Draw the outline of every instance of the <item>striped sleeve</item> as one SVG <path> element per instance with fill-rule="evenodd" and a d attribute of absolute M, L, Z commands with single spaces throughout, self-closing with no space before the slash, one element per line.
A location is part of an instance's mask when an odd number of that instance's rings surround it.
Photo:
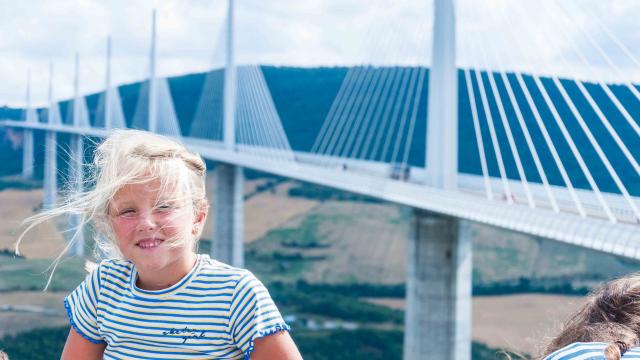
<path fill-rule="evenodd" d="M 251 272 L 247 271 L 241 277 L 236 284 L 230 307 L 230 311 L 229 330 L 235 344 L 245 355 L 245 359 L 249 359 L 249 355 L 253 350 L 255 339 L 282 331 L 289 331 L 290 329 L 283 319 L 266 288 Z"/>
<path fill-rule="evenodd" d="M 544 360 L 569 360 L 573 359 L 588 360 L 605 360 L 604 350 L 608 344 L 599 342 L 587 343 L 577 342 L 579 343 L 573 343 L 562 348 L 548 355 Z"/>
<path fill-rule="evenodd" d="M 64 299 L 64 304 L 72 327 L 83 337 L 91 342 L 100 344 L 105 342 L 99 332 L 97 321 L 97 314 L 98 298 L 100 283 L 100 268 L 98 268 L 87 275 L 86 279 L 72 292 Z"/>

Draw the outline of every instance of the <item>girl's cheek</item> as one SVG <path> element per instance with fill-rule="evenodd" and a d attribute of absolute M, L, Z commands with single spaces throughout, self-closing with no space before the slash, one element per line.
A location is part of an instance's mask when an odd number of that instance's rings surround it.
<path fill-rule="evenodd" d="M 122 218 L 118 218 L 113 220 L 112 224 L 114 229 L 117 233 L 122 232 L 126 232 L 135 228 L 136 224 L 135 220 L 133 219 Z"/>

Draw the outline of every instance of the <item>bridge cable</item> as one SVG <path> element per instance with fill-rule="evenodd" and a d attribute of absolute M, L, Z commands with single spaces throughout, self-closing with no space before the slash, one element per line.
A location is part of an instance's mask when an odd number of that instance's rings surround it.
<path fill-rule="evenodd" d="M 616 219 L 613 215 L 599 188 L 585 162 L 581 154 L 577 148 L 558 111 L 541 81 L 540 76 L 536 75 L 532 75 L 532 76 L 553 116 L 553 117 L 577 162 L 582 171 L 610 221 L 615 223 Z M 565 97 L 564 88 L 558 79 L 557 75 L 551 75 L 550 77 L 558 90 L 562 94 L 566 104 L 570 107 L 573 105 L 573 102 Z M 540 57 L 541 60 L 548 62 L 545 58 Z M 508 16 L 506 20 L 510 23 Z"/>
<path fill-rule="evenodd" d="M 245 124 L 247 133 L 247 139 L 245 139 L 245 145 L 257 156 L 264 156 L 264 153 L 261 154 L 260 145 L 264 145 L 264 140 L 269 140 L 267 132 L 265 130 L 262 119 L 263 117 L 254 106 L 256 103 L 255 97 L 253 92 L 255 87 L 251 82 L 249 70 L 249 66 L 238 67 L 238 79 L 242 81 L 237 86 L 241 88 L 245 96 L 242 106 L 245 111 Z"/>
<path fill-rule="evenodd" d="M 316 139 L 314 147 L 318 144 L 315 151 L 319 154 L 328 154 L 327 148 L 339 124 L 341 116 L 339 114 L 342 112 L 347 100 L 352 92 L 356 82 L 353 79 L 360 76 L 360 67 L 354 67 L 352 68 L 348 68 L 345 78 L 344 78 L 337 95 L 332 104 L 329 112 L 323 123 L 323 129 Z"/>
<path fill-rule="evenodd" d="M 361 118 L 357 116 L 363 106 L 363 100 L 366 107 L 370 100 L 370 95 L 375 79 L 376 72 L 373 67 L 373 65 L 366 65 L 365 70 L 366 76 L 363 80 L 358 90 L 350 104 L 349 111 L 344 123 L 349 126 L 341 132 L 333 155 L 343 158 L 347 149 L 347 148 L 353 140 L 354 136 L 358 129 L 360 124 Z"/>
<path fill-rule="evenodd" d="M 506 73 L 500 56 L 496 56 L 498 69 L 503 83 L 507 91 L 508 96 L 519 124 L 524 136 L 529 151 L 533 159 L 537 172 L 540 177 L 554 212 L 559 212 L 559 208 L 554 195 L 550 188 L 546 173 L 542 165 L 529 131 L 523 116 L 522 111 L 515 95 L 510 81 Z M 535 207 L 533 200 L 529 203 Z M 508 43 L 504 40 L 502 40 L 503 45 Z M 495 46 L 492 51 L 495 53 Z M 505 15 L 503 7 L 503 15 Z"/>
<path fill-rule="evenodd" d="M 584 86 L 583 82 L 576 80 L 576 84 L 581 92 L 602 122 L 605 127 L 625 156 L 634 168 L 637 174 L 640 174 L 640 166 L 609 121 L 607 120 L 602 111 L 593 98 Z M 602 80 L 598 79 L 597 82 L 620 112 L 627 120 L 636 125 L 633 129 L 638 129 L 638 125 L 633 120 L 626 110 L 611 91 L 608 86 L 604 84 Z M 573 49 L 577 54 L 581 61 L 587 66 L 590 66 L 583 52 L 569 39 L 563 34 L 564 38 L 570 43 Z M 560 58 L 567 67 L 568 62 L 564 54 L 560 53 Z"/>
<path fill-rule="evenodd" d="M 399 135 L 394 147 L 392 158 L 394 163 L 400 163 L 402 169 L 406 168 L 410 148 L 413 138 L 413 131 L 415 127 L 415 119 L 417 112 L 417 107 L 420 101 L 420 95 L 422 92 L 424 82 L 425 72 L 418 62 L 411 70 L 412 74 L 409 87 L 411 89 L 409 94 L 405 98 L 404 107 L 402 115 L 402 119 L 399 130 Z M 400 148 L 401 139 L 405 139 L 402 160 L 398 159 Z M 403 136 L 406 122 L 409 116 L 409 126 L 406 137 Z M 423 23 L 419 32 L 422 34 L 427 33 Z M 413 106 L 411 108 L 411 115 L 409 115 L 410 103 L 413 102 Z M 417 75 L 417 84 L 415 83 Z"/>
<path fill-rule="evenodd" d="M 414 132 L 419 106 L 421 101 L 422 93 L 424 89 L 424 82 L 426 75 L 427 71 L 425 67 L 419 67 L 419 78 L 417 88 L 417 93 L 414 97 L 414 103 L 411 114 L 410 119 L 410 123 L 407 140 L 405 144 L 403 158 L 402 160 L 403 168 L 408 166 L 410 152 L 412 145 L 414 137 Z"/>
<path fill-rule="evenodd" d="M 313 145 L 311 151 L 320 154 L 330 155 L 332 153 L 327 149 L 333 146 L 331 144 L 336 137 L 336 131 L 340 133 L 343 126 L 342 122 L 344 118 L 342 114 L 347 101 L 352 99 L 351 93 L 353 92 L 355 86 L 359 84 L 359 80 L 363 73 L 363 66 L 357 65 L 352 67 L 347 67 L 347 71 L 345 77 L 342 82 L 337 95 L 333 102 Z M 365 36 L 365 40 L 359 44 L 363 50 L 365 45 L 369 44 L 374 35 L 371 27 L 368 27 Z M 380 7 L 380 3 L 375 3 L 371 10 L 378 10 Z M 330 158 L 325 161 L 328 164 L 332 162 Z"/>
<path fill-rule="evenodd" d="M 367 129 L 362 128 L 362 121 L 371 106 L 375 106 L 373 99 L 373 93 L 378 90 L 379 83 L 379 79 L 383 71 L 381 71 L 372 65 L 369 65 L 367 70 L 370 76 L 365 83 L 365 92 L 355 95 L 360 100 L 356 106 L 352 109 L 348 122 L 351 126 L 347 136 L 345 135 L 346 140 L 339 152 L 339 157 L 350 157 L 350 151 L 357 135 L 358 139 L 363 132 Z"/>
<path fill-rule="evenodd" d="M 357 131 L 362 117 L 357 115 L 363 112 L 362 102 L 365 100 L 365 105 L 371 104 L 371 93 L 375 80 L 380 74 L 374 66 L 370 64 L 361 66 L 360 76 L 353 80 L 355 84 L 349 97 L 346 102 L 341 115 L 343 123 L 339 129 L 339 133 L 334 135 L 328 149 L 330 154 L 335 157 L 341 157 L 345 155 L 345 151 L 349 148 Z"/>
<path fill-rule="evenodd" d="M 332 156 L 337 156 L 335 150 L 336 142 L 343 137 L 346 132 L 345 127 L 350 120 L 348 115 L 353 107 L 354 98 L 355 100 L 354 91 L 357 95 L 364 82 L 363 78 L 366 74 L 365 66 L 363 65 L 358 67 L 359 70 L 357 78 L 353 80 L 353 86 L 350 93 L 345 98 L 341 112 L 335 114 L 337 115 L 338 121 L 333 133 L 329 134 L 328 143 L 327 147 L 325 149 L 325 154 Z"/>
<path fill-rule="evenodd" d="M 400 70 L 399 66 L 388 65 L 386 69 L 390 73 L 385 78 L 384 86 L 379 97 L 381 100 L 377 101 L 378 106 L 376 106 L 375 111 L 372 115 L 373 123 L 371 126 L 371 131 L 368 133 L 364 143 L 358 156 L 359 158 L 363 158 L 369 160 L 375 160 L 375 154 L 369 152 L 373 140 L 377 133 L 382 133 L 385 125 L 382 118 L 382 113 L 385 106 L 391 100 L 389 94 L 391 88 Z"/>
<path fill-rule="evenodd" d="M 338 108 L 340 104 L 336 99 L 343 99 L 343 94 L 347 91 L 346 87 L 350 85 L 349 79 L 353 76 L 354 72 L 351 68 L 347 68 L 346 72 L 335 99 L 332 103 L 330 108 L 320 129 L 318 134 L 315 139 L 310 151 L 312 153 L 321 153 L 324 146 L 325 135 L 329 132 L 329 128 L 333 128 L 334 122 L 335 120 L 334 115 Z"/>
<path fill-rule="evenodd" d="M 393 35 L 393 38 L 389 37 L 385 37 L 385 41 L 382 47 L 384 48 L 383 55 L 394 55 L 393 57 L 389 56 L 385 57 L 384 62 L 391 65 L 383 66 L 382 69 L 374 69 L 371 71 L 375 71 L 379 74 L 384 75 L 383 80 L 385 80 L 391 67 L 399 67 L 399 61 L 396 55 L 397 51 L 392 51 L 388 49 L 390 43 L 393 44 L 402 44 L 402 53 L 406 48 L 406 42 L 401 41 L 398 37 L 396 31 L 390 31 L 386 34 Z M 388 82 L 376 79 L 376 89 L 373 101 L 372 103 L 373 107 L 367 107 L 367 111 L 366 115 L 367 119 L 367 125 L 370 121 L 370 118 L 374 109 L 376 110 L 380 108 L 379 94 L 382 89 L 381 85 L 386 85 L 383 87 L 387 88 Z M 357 146 L 359 147 L 362 139 L 364 139 L 365 131 L 366 129 L 366 138 L 371 139 L 373 138 L 374 127 L 369 127 L 360 132 Z M 369 94 L 364 96 L 370 96 Z"/>
<path fill-rule="evenodd" d="M 392 133 L 390 133 L 386 136 L 382 152 L 382 156 L 381 160 L 386 162 L 387 161 L 391 162 L 393 159 L 389 158 L 388 154 L 390 147 L 391 143 L 391 139 L 401 137 L 397 133 L 398 129 L 397 125 L 398 119 L 400 115 L 400 111 L 402 107 L 402 100 L 405 96 L 408 88 L 407 83 L 409 79 L 413 77 L 413 69 L 409 68 L 406 68 L 400 87 L 399 93 L 394 104 L 393 112 L 390 127 Z M 391 135 L 395 134 L 395 136 Z"/>
<path fill-rule="evenodd" d="M 258 105 L 257 95 L 255 93 L 257 85 L 253 83 L 250 70 L 252 65 L 238 67 L 238 89 L 242 91 L 245 95 L 244 101 L 237 106 L 244 108 L 246 115 L 244 119 L 247 126 L 248 133 L 248 137 L 244 140 L 244 144 L 254 150 L 256 155 L 260 155 L 260 146 L 269 146 L 269 135 L 264 125 L 265 117 Z"/>
<path fill-rule="evenodd" d="M 257 66 L 254 70 L 258 81 L 261 85 L 260 89 L 262 90 L 264 103 L 271 115 L 271 124 L 275 133 L 276 139 L 276 144 L 281 152 L 285 160 L 293 161 L 294 159 L 293 153 L 285 131 L 272 98 L 269 92 L 267 84 L 261 67 Z"/>
<path fill-rule="evenodd" d="M 369 134 L 373 133 L 374 129 L 371 123 L 372 117 L 372 112 L 379 107 L 380 96 L 383 88 L 386 84 L 387 77 L 390 71 L 390 66 L 383 66 L 374 70 L 377 74 L 379 78 L 375 83 L 374 93 L 370 95 L 370 101 L 365 111 L 362 112 L 364 120 L 363 126 L 363 130 L 358 132 L 358 135 L 354 145 L 349 153 L 348 157 L 353 158 L 357 158 L 361 157 L 358 155 L 361 151 L 361 147 L 365 138 L 370 138 Z"/>
<path fill-rule="evenodd" d="M 572 22 L 572 24 L 580 30 L 580 31 L 587 39 L 602 57 L 614 70 L 621 80 L 626 78 L 619 68 L 611 59 L 606 53 L 597 43 L 589 33 L 585 31 L 583 25 L 577 22 L 559 2 L 555 2 L 561 10 L 567 19 Z M 636 87 L 627 80 L 622 80 L 621 82 L 627 85 L 630 91 L 634 94 L 636 98 L 640 101 L 640 93 Z"/>
<path fill-rule="evenodd" d="M 484 85 L 484 81 L 481 74 L 480 67 L 476 64 L 474 67 L 479 70 L 475 71 L 476 80 L 478 84 L 481 97 L 481 102 L 486 121 L 490 132 L 491 141 L 498 166 L 501 179 L 507 202 L 513 204 L 512 193 L 509 182 L 507 178 L 500 147 L 494 125 L 492 115 Z M 484 72 L 488 74 L 488 70 Z"/>
<path fill-rule="evenodd" d="M 517 71 L 515 74 L 517 81 L 525 96 L 528 105 L 533 114 L 537 124 L 542 134 L 546 144 L 565 184 L 578 212 L 582 217 L 586 217 L 586 214 L 580 200 L 577 195 L 571 180 L 565 168 L 552 140 L 545 124 L 540 114 L 531 94 L 528 86 L 525 82 L 521 72 Z M 512 32 L 506 32 L 512 41 L 507 43 L 514 44 L 519 53 L 523 53 L 521 44 Z M 511 55 L 508 51 L 503 55 L 511 59 Z M 512 26 L 508 16 L 506 18 L 508 26 Z"/>
<path fill-rule="evenodd" d="M 381 118 L 383 122 L 383 126 L 378 133 L 372 148 L 372 153 L 374 157 L 381 151 L 380 147 L 383 143 L 381 139 L 385 138 L 385 144 L 392 135 L 389 131 L 392 125 L 388 121 L 390 114 L 395 106 L 395 103 L 398 97 L 396 95 L 401 84 L 404 84 L 408 69 L 402 67 L 395 78 L 390 92 L 389 100 L 384 108 L 384 111 Z M 381 153 L 380 161 L 386 161 Z"/>
<path fill-rule="evenodd" d="M 613 180 L 634 213 L 636 218 L 640 219 L 640 213 L 622 181 L 604 153 L 595 138 L 577 109 L 562 86 L 561 93 L 565 99 L 570 101 L 569 105 L 572 112 L 577 119 L 579 123 Z M 638 172 L 638 167 L 637 163 L 614 129 L 606 118 L 604 114 L 593 98 L 584 86 L 582 81 L 576 80 L 575 83 L 598 117 L 632 165 L 636 170 L 636 175 Z M 584 64 L 588 66 L 588 62 L 584 56 L 583 52 L 570 41 L 573 49 Z M 569 67 L 565 56 L 561 54 L 560 58 L 565 66 Z M 604 89 L 605 87 L 602 81 L 598 80 L 599 85 Z M 551 38 L 544 34 L 547 42 Z M 564 35 L 565 40 L 570 40 Z"/>
<path fill-rule="evenodd" d="M 525 139 L 529 151 L 536 167 L 537 172 L 540 177 L 549 200 L 552 207 L 555 212 L 560 212 L 554 195 L 550 188 L 547 177 L 534 145 L 526 123 L 522 115 L 522 111 L 516 98 L 509 78 L 504 69 L 501 56 L 495 56 L 494 58 L 498 67 L 501 79 L 506 90 L 509 100 L 517 119 Z M 525 182 L 524 184 L 531 207 L 536 207 L 529 191 L 529 186 Z M 493 51 L 495 54 L 495 44 L 494 42 Z M 507 44 L 507 42 L 503 40 L 503 44 Z M 505 14 L 502 6 L 502 13 Z"/>
<path fill-rule="evenodd" d="M 244 72 L 242 68 L 238 67 L 237 76 L 238 85 L 236 88 L 237 92 L 235 118 L 238 129 L 237 130 L 235 143 L 238 150 L 239 151 L 247 152 L 251 154 L 255 154 L 255 147 L 250 146 L 251 142 L 250 137 L 257 132 L 248 129 L 250 116 L 248 113 L 248 107 L 243 105 L 249 100 L 246 100 L 247 95 L 244 86 Z"/>
<path fill-rule="evenodd" d="M 587 135 L 589 139 L 613 180 L 632 210 L 636 218 L 640 220 L 640 211 L 631 197 L 626 187 L 604 153 L 593 135 L 584 122 L 581 117 L 579 120 L 581 126 Z M 637 176 L 640 172 L 640 168 L 628 149 L 617 133 L 593 98 L 584 86 L 582 81 L 575 81 L 581 92 L 616 143 L 629 161 L 636 171 Z M 577 47 L 573 46 L 574 49 L 578 54 L 582 61 L 586 63 L 586 59 L 583 53 Z M 563 54 L 561 58 L 566 67 L 568 62 Z M 601 87 L 605 88 L 603 81 L 598 81 Z M 574 112 L 574 106 L 570 107 Z M 563 96 L 566 94 L 563 90 Z M 575 109 L 576 113 L 579 110 Z"/>
<path fill-rule="evenodd" d="M 522 164 L 518 150 L 516 146 L 509 122 L 503 105 L 503 101 L 495 81 L 495 73 L 490 70 L 487 74 L 493 96 L 498 108 L 500 118 L 505 132 L 507 136 L 508 143 L 515 161 L 518 173 L 523 186 L 528 203 L 531 208 L 535 208 L 535 204 L 531 195 L 527 179 Z M 484 37 L 480 37 L 482 45 L 478 47 L 480 48 L 484 65 L 488 64 L 486 53 L 484 49 L 487 44 L 484 40 Z"/>
<path fill-rule="evenodd" d="M 420 82 L 419 81 L 420 69 L 419 65 L 411 68 L 411 76 L 409 84 L 406 95 L 404 97 L 404 102 L 402 104 L 402 112 L 400 116 L 400 123 L 398 129 L 398 135 L 394 144 L 391 160 L 392 163 L 399 163 L 398 158 L 399 153 L 400 149 L 400 145 L 404 138 L 405 144 L 409 142 L 404 136 L 404 131 L 406 124 L 410 106 L 410 102 L 415 98 L 416 81 Z"/>
<path fill-rule="evenodd" d="M 275 157 L 282 161 L 288 160 L 286 155 L 287 149 L 286 145 L 282 143 L 281 133 L 283 133 L 283 129 L 278 127 L 281 123 L 266 87 L 266 83 L 261 76 L 262 73 L 259 66 L 253 66 L 249 68 L 253 84 L 256 84 L 254 88 L 255 95 L 257 99 L 257 106 L 261 109 L 264 116 L 264 122 L 263 126 L 268 134 L 267 138 L 270 142 L 271 151 Z M 255 120 L 260 121 L 260 119 Z"/>
<path fill-rule="evenodd" d="M 487 199 L 493 200 L 493 193 L 487 167 L 486 156 L 484 150 L 484 145 L 479 122 L 475 99 L 475 94 L 471 78 L 468 67 L 464 69 L 464 74 L 468 96 L 469 98 L 472 117 L 474 128 L 480 161 Z M 468 45 L 467 41 L 462 44 Z M 468 46 L 464 47 L 468 49 Z"/>

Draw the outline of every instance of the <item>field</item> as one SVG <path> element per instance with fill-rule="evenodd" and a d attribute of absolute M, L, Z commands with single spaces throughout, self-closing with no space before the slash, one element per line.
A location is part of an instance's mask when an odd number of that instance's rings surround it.
<path fill-rule="evenodd" d="M 515 351 L 533 355 L 538 354 L 542 349 L 549 338 L 557 334 L 563 321 L 567 319 L 584 304 L 585 297 L 538 294 L 517 294 L 519 295 L 496 296 L 481 296 L 473 297 L 472 306 L 472 337 L 474 341 L 480 342 L 492 347 Z M 404 310 L 404 299 L 394 299 L 370 298 L 366 301 L 396 309 Z"/>
<path fill-rule="evenodd" d="M 13 250 L 14 244 L 21 230 L 20 224 L 25 218 L 34 214 L 36 210 L 40 208 L 42 200 L 42 190 L 31 190 L 27 191 L 7 189 L 0 192 L 0 236 L 0 249 L 9 249 Z M 42 259 L 55 257 L 64 249 L 65 243 L 64 238 L 51 221 L 36 228 L 25 237 L 21 246 L 21 252 L 31 258 L 38 258 Z"/>
<path fill-rule="evenodd" d="M 246 180 L 244 192 L 247 198 L 244 205 L 245 207 L 244 238 L 246 242 L 252 242 L 264 236 L 269 230 L 277 228 L 290 219 L 304 214 L 317 205 L 317 201 L 305 199 L 296 199 L 286 196 L 287 191 L 291 184 L 287 183 L 277 185 L 268 191 L 259 192 L 257 196 L 249 196 L 257 193 L 256 188 L 263 186 L 269 180 L 259 179 L 255 180 Z M 208 216 L 203 233 L 203 238 L 208 239 L 212 239 L 212 230 L 214 226 L 214 216 Z M 207 179 L 207 193 L 210 194 L 210 201 L 215 205 L 214 189 L 213 184 L 213 177 L 211 172 Z"/>

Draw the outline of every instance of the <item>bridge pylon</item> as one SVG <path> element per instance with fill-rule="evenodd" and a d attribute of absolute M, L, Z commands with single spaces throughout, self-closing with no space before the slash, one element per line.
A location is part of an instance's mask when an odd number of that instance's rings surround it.
<path fill-rule="evenodd" d="M 409 360 L 429 358 L 448 360 L 469 360 L 471 356 L 471 288 L 472 271 L 471 230 L 468 221 L 415 209 L 412 218 L 407 257 L 407 274 L 404 349 L 404 359 Z"/>
<path fill-rule="evenodd" d="M 22 178 L 26 180 L 33 178 L 34 168 L 34 143 L 33 130 L 24 128 L 23 131 L 23 150 L 22 173 Z M 30 89 L 31 85 L 31 74 L 29 70 L 27 78 L 26 107 L 24 115 L 24 121 L 30 123 L 38 122 L 36 111 L 31 108 L 31 103 L 30 99 L 31 93 Z"/>
<path fill-rule="evenodd" d="M 213 206 L 215 221 L 213 235 L 214 233 L 211 257 L 234 266 L 243 267 L 244 263 L 243 228 L 244 217 L 243 194 L 244 183 L 243 176 L 243 168 L 236 165 L 219 162 L 216 166 L 215 181 L 215 196 L 213 200 Z M 223 142 L 227 150 L 236 151 L 235 119 L 237 82 L 236 69 L 234 62 L 234 13 L 233 0 L 228 0 L 226 48 L 226 63 L 224 83 L 224 95 Z"/>
<path fill-rule="evenodd" d="M 70 178 L 72 182 L 73 191 L 80 193 L 83 191 L 83 176 L 84 146 L 83 135 L 79 134 L 72 134 L 70 141 L 70 168 L 71 174 Z M 77 127 L 89 127 L 88 113 L 84 99 L 80 97 L 79 90 L 79 57 L 76 52 L 75 63 L 75 79 L 74 83 L 73 116 L 72 124 Z M 72 244 L 67 253 L 70 256 L 84 256 L 84 246 L 85 242 L 84 229 L 78 231 L 73 231 Z M 83 227 L 82 220 L 82 216 L 78 214 L 72 214 L 69 220 L 71 228 Z"/>
<path fill-rule="evenodd" d="M 243 179 L 242 168 L 238 166 L 222 163 L 217 163 L 215 173 L 215 193 L 213 201 L 213 206 L 215 221 L 213 234 L 212 257 L 218 260 L 237 267 L 244 267 L 243 226 L 244 219 L 243 192 Z"/>
<path fill-rule="evenodd" d="M 44 172 L 44 187 L 43 208 L 48 209 L 52 208 L 57 203 L 57 136 L 55 131 L 48 131 L 45 132 L 45 149 Z M 50 64 L 50 69 L 49 96 L 49 107 L 47 113 L 47 123 L 50 125 L 60 125 L 60 116 L 58 108 L 58 104 L 53 102 L 53 87 L 52 83 L 53 75 L 53 64 Z"/>
<path fill-rule="evenodd" d="M 471 302 L 472 276 L 471 261 L 472 255 L 470 230 L 468 221 L 414 209 L 407 256 L 407 278 L 404 347 L 403 356 L 405 360 L 429 358 L 448 360 L 469 360 L 471 356 Z M 445 190 L 455 190 L 457 186 L 458 154 L 457 82 L 455 16 L 454 0 L 435 0 L 434 5 L 434 23 L 432 61 L 429 80 L 426 163 L 429 186 Z"/>

